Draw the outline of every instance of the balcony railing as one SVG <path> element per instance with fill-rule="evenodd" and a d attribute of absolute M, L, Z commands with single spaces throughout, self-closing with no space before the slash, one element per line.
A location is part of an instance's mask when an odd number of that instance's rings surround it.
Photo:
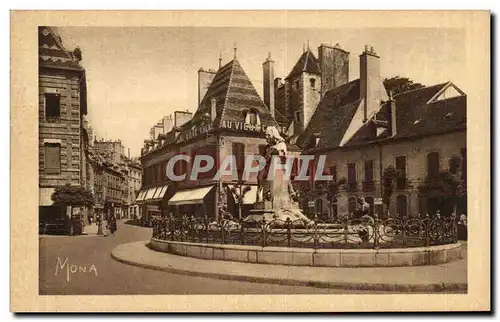
<path fill-rule="evenodd" d="M 366 192 L 370 192 L 375 190 L 375 184 L 373 180 L 369 181 L 364 181 L 363 184 L 363 191 Z"/>

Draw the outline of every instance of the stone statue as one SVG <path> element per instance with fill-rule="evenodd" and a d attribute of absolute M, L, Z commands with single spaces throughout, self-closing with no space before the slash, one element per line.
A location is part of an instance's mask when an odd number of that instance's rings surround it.
<path fill-rule="evenodd" d="M 290 179 L 285 176 L 287 164 L 287 149 L 286 142 L 275 127 L 272 126 L 267 128 L 265 133 L 267 144 L 265 155 L 266 165 L 258 174 L 258 184 L 255 208 L 251 213 L 262 215 L 266 221 L 277 219 L 284 221 L 288 218 L 295 222 L 300 221 L 304 226 L 313 222 L 301 213 L 301 211 L 291 197 L 295 192 L 291 184 Z M 273 162 L 282 166 L 278 169 L 273 167 Z"/>

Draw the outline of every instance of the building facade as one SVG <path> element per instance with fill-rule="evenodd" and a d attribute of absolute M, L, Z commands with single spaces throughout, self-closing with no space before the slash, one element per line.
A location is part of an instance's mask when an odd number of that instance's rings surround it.
<path fill-rule="evenodd" d="M 452 213 L 451 196 L 439 186 L 441 172 L 450 170 L 450 159 L 455 158 L 460 160 L 460 171 L 466 189 L 466 96 L 455 84 L 450 82 L 439 84 L 389 96 L 380 77 L 380 58 L 372 49 L 367 47 L 359 57 L 360 77 L 325 92 L 306 127 L 297 138 L 297 144 L 303 149 L 302 153 L 315 155 L 317 161 L 320 155 L 326 155 L 326 173 L 331 174 L 335 181 L 343 178 L 347 181 L 331 204 L 324 195 L 316 198 L 316 213 L 327 214 L 334 217 L 341 213 L 352 213 L 356 211 L 360 199 L 369 205 L 371 214 L 375 211 L 387 215 L 375 207 L 377 199 L 382 199 L 384 190 L 384 171 L 390 166 L 395 168 L 397 175 L 388 207 L 389 216 L 409 216 L 439 213 L 448 215 Z M 466 196 L 457 201 L 459 214 L 466 213 Z"/>
<path fill-rule="evenodd" d="M 87 176 L 85 172 L 86 166 L 86 160 L 83 154 L 84 143 L 83 123 L 84 117 L 87 113 L 86 84 L 85 70 L 80 64 L 82 53 L 78 47 L 72 51 L 68 51 L 63 44 L 61 39 L 53 28 L 47 27 L 38 27 L 38 33 L 39 45 L 38 49 L 39 65 L 39 200 L 40 212 L 50 213 L 53 206 L 51 197 L 56 187 L 68 184 L 85 186 Z"/>
<path fill-rule="evenodd" d="M 181 126 L 176 127 L 153 142 L 146 142 L 141 158 L 143 173 L 143 186 L 138 198 L 144 205 L 144 214 L 165 213 L 186 214 L 198 216 L 218 217 L 223 210 L 235 214 L 238 206 L 230 189 L 241 184 L 251 187 L 245 196 L 242 207 L 245 215 L 252 208 L 255 201 L 257 178 L 255 173 L 242 183 L 237 176 L 226 175 L 215 181 L 214 176 L 222 161 L 229 155 L 234 155 L 238 169 L 243 169 L 246 156 L 251 155 L 263 154 L 266 146 L 264 131 L 269 125 L 284 130 L 276 121 L 273 114 L 273 106 L 267 106 L 257 92 L 236 58 L 220 68 L 212 77 L 208 77 L 210 84 L 206 86 L 203 78 L 198 82 L 207 89 L 199 89 L 202 97 L 198 108 L 191 119 Z M 207 155 L 213 157 L 215 165 L 210 171 L 201 173 L 195 178 L 189 178 L 193 167 L 199 168 L 207 164 L 196 164 L 196 155 Z M 181 161 L 176 162 L 173 170 L 175 175 L 185 175 L 184 180 L 172 181 L 166 176 L 166 167 L 169 160 L 176 155 L 185 155 L 191 158 L 189 162 Z M 264 65 L 264 74 L 268 66 Z"/>

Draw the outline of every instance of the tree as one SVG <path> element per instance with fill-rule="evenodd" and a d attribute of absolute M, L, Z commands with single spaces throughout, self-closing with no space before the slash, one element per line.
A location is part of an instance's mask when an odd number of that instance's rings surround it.
<path fill-rule="evenodd" d="M 347 180 L 345 178 L 341 178 L 341 179 L 334 181 L 336 180 L 331 180 L 326 183 L 326 185 L 320 185 L 318 186 L 316 195 L 322 196 L 326 194 L 326 198 L 329 203 L 329 209 L 330 215 L 333 214 L 333 206 L 334 202 L 337 198 L 339 193 L 340 187 L 345 184 Z"/>
<path fill-rule="evenodd" d="M 251 187 L 247 185 L 244 185 L 243 180 L 239 180 L 237 184 L 233 187 L 230 190 L 233 195 L 238 206 L 238 217 L 240 222 L 242 219 L 242 207 L 244 203 L 244 197 L 251 189 Z"/>
<path fill-rule="evenodd" d="M 464 183 L 462 178 L 462 174 L 460 170 L 461 161 L 461 157 L 454 155 L 449 159 L 449 169 L 441 172 L 439 176 L 442 189 L 444 193 L 450 197 L 452 203 L 453 209 L 453 213 L 456 214 L 457 210 L 458 201 L 463 195 L 464 191 L 463 187 Z"/>
<path fill-rule="evenodd" d="M 404 77 L 397 76 L 390 78 L 385 78 L 383 82 L 384 85 L 387 91 L 388 92 L 392 92 L 393 95 L 399 94 L 408 91 L 420 88 L 425 87 L 424 85 L 420 83 L 416 83 L 408 78 Z"/>
<path fill-rule="evenodd" d="M 89 207 L 93 206 L 94 202 L 94 197 L 92 192 L 80 186 L 72 186 L 67 184 L 65 185 L 56 187 L 54 192 L 51 197 L 52 201 L 57 205 L 72 206 L 85 206 Z"/>
<path fill-rule="evenodd" d="M 398 175 L 397 171 L 394 166 L 391 165 L 384 169 L 382 181 L 383 181 L 382 201 L 386 206 L 387 213 L 389 213 L 389 209 L 391 200 L 391 197 L 394 191 L 395 187 L 395 181 Z"/>

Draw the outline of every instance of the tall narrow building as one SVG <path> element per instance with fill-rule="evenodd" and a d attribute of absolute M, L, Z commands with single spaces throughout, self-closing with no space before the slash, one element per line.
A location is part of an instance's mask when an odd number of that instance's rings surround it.
<path fill-rule="evenodd" d="M 39 45 L 38 53 L 39 59 L 39 198 L 40 214 L 53 212 L 51 196 L 57 186 L 68 184 L 85 186 L 84 160 L 83 149 L 84 144 L 83 125 L 84 117 L 87 113 L 85 69 L 80 65 L 82 53 L 78 47 L 69 52 L 64 46 L 61 39 L 53 28 L 47 27 L 39 27 L 38 31 Z"/>

